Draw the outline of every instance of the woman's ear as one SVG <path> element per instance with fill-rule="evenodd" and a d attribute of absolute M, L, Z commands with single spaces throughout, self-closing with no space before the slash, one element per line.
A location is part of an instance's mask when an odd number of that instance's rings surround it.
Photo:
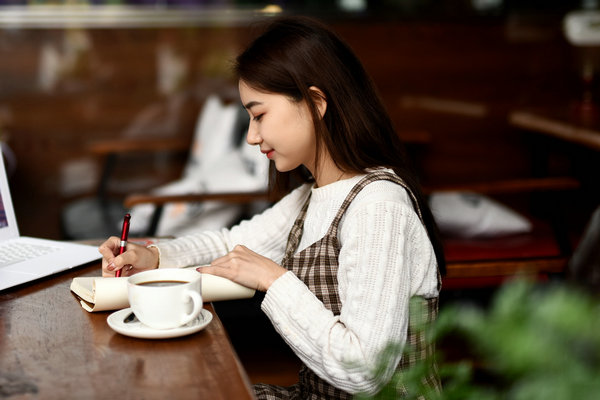
<path fill-rule="evenodd" d="M 325 95 L 322 90 L 315 86 L 311 86 L 310 88 L 309 86 L 309 91 L 313 98 L 314 102 L 317 107 L 318 111 L 322 119 L 324 117 L 327 107 L 327 100 Z"/>

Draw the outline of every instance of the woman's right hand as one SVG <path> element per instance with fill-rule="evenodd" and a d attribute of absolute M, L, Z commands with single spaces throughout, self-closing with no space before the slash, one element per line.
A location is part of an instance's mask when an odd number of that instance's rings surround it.
<path fill-rule="evenodd" d="M 102 277 L 109 277 L 115 276 L 117 270 L 121 270 L 121 276 L 129 276 L 142 271 L 158 268 L 159 260 L 159 253 L 157 248 L 153 247 L 147 247 L 128 242 L 124 253 L 119 255 L 120 237 L 112 236 L 99 247 L 99 252 L 103 255 L 102 264 Z"/>

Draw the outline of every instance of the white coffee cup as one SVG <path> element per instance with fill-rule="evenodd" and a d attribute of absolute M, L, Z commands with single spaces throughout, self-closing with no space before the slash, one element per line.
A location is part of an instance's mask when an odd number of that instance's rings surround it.
<path fill-rule="evenodd" d="M 203 304 L 201 293 L 201 274 L 193 269 L 185 269 L 170 268 L 146 271 L 130 276 L 127 282 L 129 304 L 139 321 L 151 328 L 158 329 L 171 329 L 179 327 L 196 319 L 202 310 Z"/>

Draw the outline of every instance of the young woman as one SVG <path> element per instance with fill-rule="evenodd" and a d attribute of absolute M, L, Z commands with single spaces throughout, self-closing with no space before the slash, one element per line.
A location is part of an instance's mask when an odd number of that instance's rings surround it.
<path fill-rule="evenodd" d="M 355 393 L 376 393 L 397 368 L 405 368 L 433 354 L 413 327 L 415 322 L 435 319 L 440 286 L 439 270 L 444 268 L 444 259 L 431 214 L 408 167 L 407 157 L 371 81 L 351 49 L 333 33 L 318 22 L 303 18 L 276 19 L 238 58 L 235 69 L 238 75 L 241 100 L 250 117 L 247 142 L 258 147 L 272 162 L 272 183 L 291 190 L 285 197 L 261 214 L 232 228 L 214 232 L 202 232 L 146 248 L 130 244 L 124 254 L 116 256 L 120 238 L 112 237 L 101 246 L 104 275 L 109 276 L 125 266 L 124 276 L 146 269 L 209 264 L 202 272 L 221 276 L 266 293 L 261 307 L 279 333 L 304 363 L 298 384 L 288 388 L 256 384 L 257 398 L 349 398 Z M 384 374 L 374 374 L 374 367 L 381 352 L 390 343 L 409 343 L 410 355 L 392 357 Z M 440 390 L 435 366 L 431 365 L 425 384 L 432 390 Z M 418 299 L 426 306 L 418 316 L 408 309 L 410 299 Z M 294 189 L 289 184 L 303 182 Z"/>

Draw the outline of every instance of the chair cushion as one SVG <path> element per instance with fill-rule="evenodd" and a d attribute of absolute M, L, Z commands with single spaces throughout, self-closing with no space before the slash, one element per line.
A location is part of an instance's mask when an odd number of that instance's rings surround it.
<path fill-rule="evenodd" d="M 207 98 L 199 115 L 188 162 L 183 173 L 184 178 L 193 174 L 200 175 L 215 162 L 221 157 L 237 146 L 236 131 L 236 125 L 240 109 L 239 105 L 234 103 L 227 105 L 222 102 L 217 95 L 212 95 Z"/>
<path fill-rule="evenodd" d="M 486 196 L 471 192 L 449 191 L 447 192 L 435 192 L 430 195 L 429 202 L 435 219 L 442 234 L 449 237 L 473 238 L 484 237 L 495 237 L 530 232 L 532 228 L 531 222 L 529 220 L 508 207 Z"/>
<path fill-rule="evenodd" d="M 547 222 L 535 220 L 529 232 L 497 237 L 464 238 L 443 236 L 443 242 L 447 262 L 507 260 L 526 259 L 557 257 L 561 255 L 561 250 L 551 226 Z"/>

